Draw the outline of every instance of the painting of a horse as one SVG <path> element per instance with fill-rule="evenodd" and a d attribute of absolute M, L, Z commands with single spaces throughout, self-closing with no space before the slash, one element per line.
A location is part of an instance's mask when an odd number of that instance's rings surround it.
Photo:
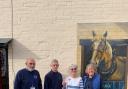
<path fill-rule="evenodd" d="M 91 47 L 92 56 L 90 62 L 95 64 L 97 66 L 98 70 L 98 71 L 102 76 L 104 80 L 120 80 L 124 79 L 125 71 L 125 61 L 127 58 L 123 56 L 116 55 L 116 51 L 113 49 L 112 48 L 110 44 L 107 40 L 107 35 L 108 33 L 106 32 L 102 35 L 97 35 L 93 30 L 92 34 L 93 32 L 93 38 L 92 42 L 93 40 Z"/>

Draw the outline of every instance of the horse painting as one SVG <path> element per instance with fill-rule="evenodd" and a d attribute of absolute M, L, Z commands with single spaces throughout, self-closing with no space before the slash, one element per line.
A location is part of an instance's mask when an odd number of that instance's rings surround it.
<path fill-rule="evenodd" d="M 106 37 L 107 39 L 107 32 L 106 32 L 102 35 L 97 35 L 93 30 L 92 34 L 93 32 L 93 41 L 91 47 L 92 56 L 90 62 L 95 64 L 97 67 L 98 71 L 101 75 L 103 78 L 103 80 L 120 80 L 124 79 L 125 69 L 124 71 L 125 65 L 125 61 L 127 58 L 122 56 L 116 55 L 114 48 L 113 50 L 110 44 L 107 40 Z"/>

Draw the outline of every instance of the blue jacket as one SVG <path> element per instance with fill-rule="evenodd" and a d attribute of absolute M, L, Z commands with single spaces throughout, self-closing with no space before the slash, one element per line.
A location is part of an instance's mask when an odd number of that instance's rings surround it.
<path fill-rule="evenodd" d="M 40 76 L 38 71 L 37 70 L 29 71 L 25 68 L 19 71 L 18 72 L 15 79 L 14 85 L 14 89 L 30 89 L 31 86 L 32 88 L 32 86 L 36 88 L 34 89 L 42 89 L 42 85 Z"/>
<path fill-rule="evenodd" d="M 100 89 L 101 87 L 101 82 L 100 75 L 96 73 L 92 78 L 91 82 L 92 80 L 92 89 Z M 84 87 L 84 89 L 87 89 L 86 86 L 87 81 L 89 77 L 86 75 L 83 77 Z"/>
<path fill-rule="evenodd" d="M 57 72 L 49 71 L 51 72 L 49 72 L 45 75 L 44 84 L 44 89 L 62 89 L 62 77 L 61 73 Z"/>

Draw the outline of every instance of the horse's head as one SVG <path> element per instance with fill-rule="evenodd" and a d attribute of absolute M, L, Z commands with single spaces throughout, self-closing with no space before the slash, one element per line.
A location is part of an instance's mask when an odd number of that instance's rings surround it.
<path fill-rule="evenodd" d="M 105 59 L 102 57 L 105 56 L 105 53 L 108 53 L 107 57 L 108 55 L 111 60 L 112 56 L 112 50 L 110 45 L 107 41 L 106 39 L 107 35 L 107 32 L 106 32 L 102 35 L 97 35 L 93 30 L 92 34 L 93 32 L 93 37 L 92 50 L 92 54 L 91 63 L 98 64 L 100 60 L 101 60 Z"/>

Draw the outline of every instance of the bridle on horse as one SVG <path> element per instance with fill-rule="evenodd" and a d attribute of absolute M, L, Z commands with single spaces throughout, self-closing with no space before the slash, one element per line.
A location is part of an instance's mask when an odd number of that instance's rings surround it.
<path fill-rule="evenodd" d="M 105 69 L 106 62 L 105 64 L 105 62 L 103 58 L 102 60 L 103 57 L 102 56 L 98 59 L 100 59 L 99 63 L 98 64 L 98 70 L 102 76 L 103 76 L 105 80 L 109 78 L 107 77 L 109 77 L 115 72 L 117 65 L 115 60 L 114 59 L 110 60 L 112 61 L 111 66 L 107 69 Z M 107 45 L 106 40 L 102 40 L 99 44 L 97 48 L 98 49 L 93 49 L 93 51 L 96 51 L 101 53 L 101 55 L 103 55 L 103 54 L 107 49 Z M 95 58 L 97 58 L 98 54 L 97 53 Z M 95 40 L 93 43 L 94 45 Z"/>

